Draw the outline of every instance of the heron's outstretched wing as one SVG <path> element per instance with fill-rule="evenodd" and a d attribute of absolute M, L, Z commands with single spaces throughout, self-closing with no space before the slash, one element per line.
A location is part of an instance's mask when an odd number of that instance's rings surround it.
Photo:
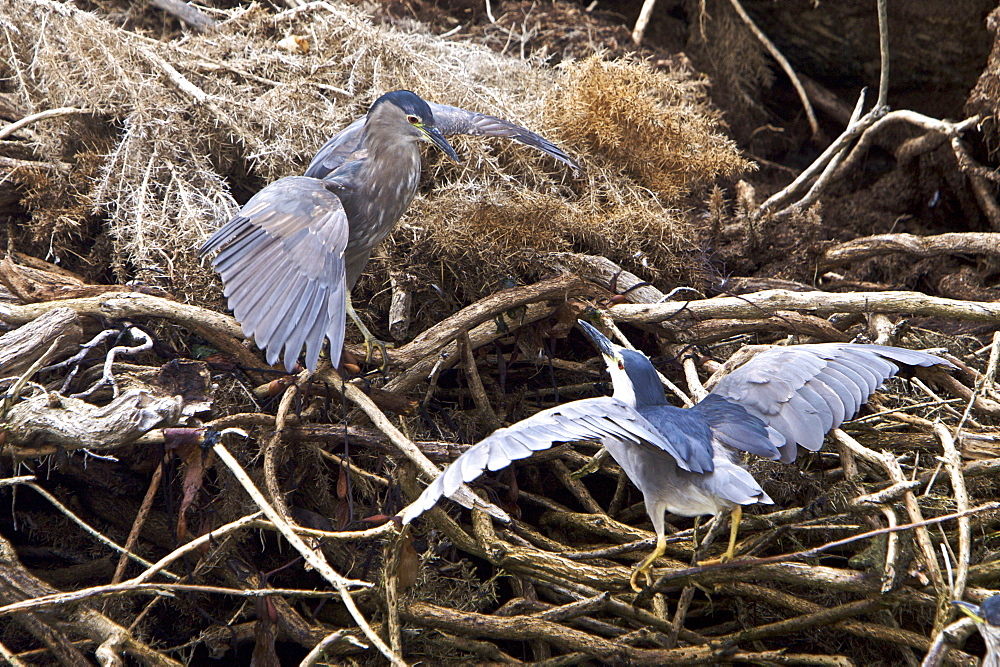
<path fill-rule="evenodd" d="M 544 152 L 576 170 L 581 170 L 580 166 L 565 153 L 545 138 L 523 127 L 496 117 L 443 104 L 428 103 L 434 116 L 435 123 L 442 133 L 447 136 L 459 134 L 509 138 L 528 146 Z"/>
<path fill-rule="evenodd" d="M 928 353 L 886 346 L 839 343 L 824 343 L 773 348 L 757 355 L 722 379 L 710 394 L 725 397 L 735 402 L 779 434 L 778 443 L 783 463 L 796 459 L 798 444 L 814 452 L 821 448 L 826 433 L 851 418 L 886 379 L 895 375 L 902 366 L 942 366 L 954 368 L 950 362 Z"/>
<path fill-rule="evenodd" d="M 229 306 L 248 337 L 253 336 L 259 348 L 265 349 L 268 364 L 276 363 L 284 347 L 283 359 L 286 370 L 292 371 L 304 345 L 306 349 L 306 367 L 315 370 L 324 337 L 330 338 L 332 363 L 338 365 L 344 339 L 346 308 L 344 252 L 348 237 L 348 224 L 340 199 L 320 180 L 303 177 L 285 177 L 269 185 L 253 196 L 234 218 L 215 233 L 198 252 L 203 255 L 219 250 L 211 264 L 223 279 Z"/>
<path fill-rule="evenodd" d="M 565 153 L 545 138 L 523 127 L 499 118 L 446 105 L 429 103 L 437 127 L 445 136 L 462 135 L 475 135 L 491 137 L 506 137 L 528 146 L 542 151 L 576 170 L 581 170 L 580 166 Z M 365 118 L 361 117 L 353 122 L 326 142 L 315 155 L 305 173 L 309 178 L 325 178 L 343 164 L 360 147 Z"/>
<path fill-rule="evenodd" d="M 683 468 L 690 469 L 684 462 L 677 447 L 636 411 L 613 397 L 598 397 L 576 401 L 542 411 L 509 427 L 499 429 L 466 451 L 447 467 L 403 513 L 403 524 L 408 523 L 432 507 L 443 496 L 452 496 L 462 483 L 474 481 L 486 470 L 496 471 L 505 467 L 515 460 L 526 458 L 534 452 L 548 449 L 556 443 L 600 439 L 608 437 L 656 448 L 673 456 Z M 708 468 L 697 472 L 708 472 L 712 470 L 711 445 L 708 439 Z"/>
<path fill-rule="evenodd" d="M 777 459 L 781 456 L 778 447 L 771 439 L 771 431 L 763 421 L 748 412 L 746 408 L 723 396 L 716 394 L 710 394 L 688 411 L 693 415 L 697 415 L 710 426 L 712 437 L 727 446 L 768 459 Z M 777 438 L 780 445 L 783 439 Z"/>

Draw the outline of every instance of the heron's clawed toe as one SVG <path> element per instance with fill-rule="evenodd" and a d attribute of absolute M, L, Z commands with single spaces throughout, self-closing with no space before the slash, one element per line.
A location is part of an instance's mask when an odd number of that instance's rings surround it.
<path fill-rule="evenodd" d="M 383 374 L 387 372 L 391 364 L 388 354 L 388 349 L 392 348 L 392 344 L 372 336 L 369 333 L 365 338 L 365 347 L 366 351 L 365 364 L 371 364 L 374 357 L 374 351 L 377 346 L 380 354 L 381 362 L 379 369 Z"/>
<path fill-rule="evenodd" d="M 646 579 L 646 586 L 651 585 L 653 580 L 651 572 L 654 563 L 656 559 L 663 555 L 666 549 L 666 539 L 664 535 L 659 535 L 654 549 L 635 569 L 630 578 L 630 585 L 633 590 L 637 592 L 642 592 L 642 587 L 638 585 L 638 578 L 641 573 Z"/>
<path fill-rule="evenodd" d="M 642 591 L 643 587 L 638 584 L 638 578 L 640 574 L 644 575 L 646 584 L 648 587 L 652 582 L 652 574 L 651 576 L 652 563 L 644 562 L 635 568 L 630 578 L 630 586 L 637 593 Z"/>
<path fill-rule="evenodd" d="M 716 558 L 713 558 L 697 561 L 697 566 L 702 567 L 719 564 L 726 563 L 734 559 L 734 554 L 727 552 Z"/>

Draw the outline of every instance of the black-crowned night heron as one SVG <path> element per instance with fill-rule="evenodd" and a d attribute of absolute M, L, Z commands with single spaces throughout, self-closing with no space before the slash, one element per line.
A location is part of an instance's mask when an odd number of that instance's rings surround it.
<path fill-rule="evenodd" d="M 306 367 L 315 370 L 324 338 L 330 339 L 332 365 L 339 365 L 345 330 L 346 314 L 350 314 L 364 334 L 370 355 L 373 338 L 354 313 L 349 295 L 374 249 L 392 230 L 415 196 L 422 168 L 418 142 L 429 141 L 457 161 L 457 155 L 443 135 L 464 134 L 508 137 L 543 151 L 577 169 L 577 165 L 550 142 L 520 126 L 490 116 L 443 105 L 430 105 L 410 91 L 393 91 L 378 98 L 366 114 L 327 142 L 314 158 L 304 177 L 284 177 L 256 193 L 231 221 L 218 230 L 198 251 L 203 255 L 218 251 L 211 265 L 222 276 L 229 305 L 247 337 L 253 337 L 271 365 L 282 357 L 286 370 L 292 371 L 304 346 Z"/>
<path fill-rule="evenodd" d="M 986 645 L 986 653 L 980 667 L 1000 667 L 1000 595 L 994 595 L 984 601 L 979 605 L 962 601 L 952 601 L 957 607 L 974 621 Z"/>
<path fill-rule="evenodd" d="M 657 538 L 655 550 L 638 565 L 629 582 L 637 590 L 640 573 L 649 581 L 652 564 L 665 551 L 664 512 L 685 516 L 714 515 L 725 509 L 734 510 L 727 556 L 732 557 L 742 505 L 772 502 L 754 478 L 741 465 L 741 451 L 771 459 L 794 460 L 798 445 L 814 451 L 822 447 L 824 435 L 853 415 L 884 380 L 896 374 L 901 366 L 952 366 L 949 362 L 927 353 L 886 346 L 832 343 L 779 347 L 763 352 L 729 374 L 699 403 L 688 409 L 670 406 L 653 365 L 645 355 L 614 344 L 592 326 L 580 320 L 579 325 L 600 350 L 612 377 L 614 395 L 575 401 L 540 412 L 509 427 L 499 429 L 466 451 L 444 470 L 403 513 L 404 525 L 429 509 L 443 496 L 450 496 L 460 485 L 560 442 L 600 440 L 642 494 Z"/>

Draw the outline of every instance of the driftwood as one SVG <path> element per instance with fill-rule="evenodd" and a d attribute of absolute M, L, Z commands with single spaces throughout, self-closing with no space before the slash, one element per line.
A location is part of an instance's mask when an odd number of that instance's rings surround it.
<path fill-rule="evenodd" d="M 943 254 L 962 254 L 995 256 L 1000 255 L 1000 233 L 955 233 L 932 236 L 918 236 L 911 234 L 887 234 L 860 238 L 834 246 L 825 250 L 818 264 L 821 270 L 881 255 L 901 253 L 923 257 L 930 257 Z"/>
<path fill-rule="evenodd" d="M 445 631 L 451 644 L 481 656 L 500 655 L 480 642 L 482 638 L 525 641 L 583 658 L 694 662 L 733 659 L 766 660 L 770 652 L 744 652 L 744 643 L 827 627 L 865 641 L 894 644 L 910 651 L 930 651 L 933 640 L 925 634 L 872 621 L 869 615 L 887 606 L 917 607 L 948 621 L 938 604 L 945 586 L 936 548 L 920 549 L 932 586 L 922 587 L 906 577 L 796 562 L 758 562 L 749 572 L 741 566 L 690 570 L 692 531 L 680 531 L 655 570 L 668 594 L 687 584 L 713 585 L 724 595 L 753 598 L 786 611 L 782 620 L 721 634 L 674 625 L 639 598 L 625 593 L 632 563 L 649 548 L 652 533 L 604 515 L 610 506 L 621 520 L 643 515 L 622 502 L 628 488 L 620 484 L 609 507 L 589 477 L 578 479 L 571 473 L 587 465 L 588 457 L 573 446 L 559 446 L 536 457 L 566 494 L 560 501 L 534 491 L 516 490 L 522 506 L 540 508 L 536 520 L 493 527 L 483 514 L 474 513 L 470 524 L 456 521 L 440 508 L 428 513 L 429 521 L 461 552 L 483 560 L 534 589 L 549 591 L 563 601 L 555 606 L 506 606 L 508 616 L 471 613 L 394 594 L 402 623 Z M 377 471 L 330 450 L 346 441 L 397 457 L 401 451 L 430 475 L 434 472 L 421 450 L 440 463 L 456 457 L 465 447 L 446 442 L 413 442 L 393 426 L 358 388 L 322 371 L 316 378 L 301 375 L 297 391 L 327 383 L 363 406 L 376 429 L 314 422 L 314 404 L 297 413 L 290 410 L 296 393 L 287 393 L 279 410 L 282 420 L 258 412 L 224 416 L 209 426 L 213 433 L 237 426 L 256 431 L 280 448 L 266 447 L 264 479 L 271 496 L 281 498 L 270 519 L 309 539 L 325 539 L 347 545 L 394 531 L 390 523 L 365 538 L 362 531 L 331 532 L 286 523 L 294 514 L 282 492 L 279 451 L 307 446 L 352 476 L 355 484 L 388 489 L 398 483 L 410 497 L 421 490 L 415 479 Z M 197 391 L 155 400 L 133 388 L 154 381 L 131 365 L 115 363 L 112 371 L 126 393 L 103 408 L 50 393 L 17 400 L 8 411 L 7 451 L 24 458 L 82 446 L 98 452 L 130 443 L 148 447 L 172 442 L 176 435 L 159 427 L 177 422 L 188 403 L 188 416 L 210 405 L 211 395 Z M 463 310 L 391 353 L 400 373 L 385 386 L 426 379 L 433 369 L 454 363 L 468 378 L 468 401 L 480 418 L 496 405 L 475 350 L 525 330 L 585 297 L 606 302 L 610 294 L 570 273 L 534 285 L 507 290 Z M 842 294 L 772 291 L 736 297 L 609 306 L 612 319 L 649 325 L 660 321 L 689 335 L 710 336 L 709 324 L 743 321 L 749 331 L 765 331 L 776 320 L 815 324 L 811 332 L 843 340 L 843 333 L 819 316 L 852 311 L 927 312 L 942 316 L 991 320 L 992 305 L 937 299 L 909 293 Z M 913 482 L 899 476 L 889 459 L 855 444 L 856 455 L 889 471 L 890 484 L 844 500 L 844 514 L 816 515 L 796 508 L 746 519 L 743 531 L 750 549 L 763 547 L 786 530 L 810 536 L 809 527 L 880 515 L 899 502 L 922 516 L 914 487 L 942 481 L 924 469 Z M 153 318 L 213 331 L 216 337 L 237 340 L 233 320 L 147 294 L 114 295 L 5 308 L 3 314 L 12 321 L 32 315 L 127 313 L 131 321 Z M 311 647 L 325 637 L 333 654 L 359 650 L 344 637 L 370 644 L 371 609 L 362 604 L 352 614 L 363 631 L 344 636 L 335 626 L 310 624 L 282 603 L 277 606 L 283 636 Z M 606 261 L 563 256 L 583 272 L 592 266 L 599 282 L 636 300 L 659 291 L 645 287 Z M 980 389 L 988 376 L 970 370 L 951 379 L 949 394 L 959 394 L 980 420 L 989 414 L 993 394 Z M 954 445 L 947 453 L 947 471 L 953 485 L 993 470 L 998 459 L 962 462 Z M 53 402 L 112 420 L 116 412 L 129 417 L 128 428 L 88 422 L 84 433 L 65 428 L 67 407 L 52 408 Z M 842 603 L 827 606 L 782 591 L 787 586 L 848 596 Z M 686 643 L 680 648 L 648 648 L 649 635 L 632 634 L 637 623 Z M 995 522 L 990 512 L 974 506 L 960 534 L 971 535 Z M 142 592 L 157 570 L 149 568 L 143 576 L 99 595 Z M 614 462 L 601 462 L 590 474 L 614 483 L 621 475 Z M 989 566 L 972 566 L 967 571 L 969 586 L 992 581 Z M 383 655 L 395 662 L 406 642 L 383 643 Z M 362 582 L 328 571 L 343 593 Z M 555 359 L 558 367 L 593 374 L 597 368 Z M 819 657 L 802 655 L 796 660 L 827 665 Z M 970 542 L 963 537 L 955 549 L 968 554 Z M 951 659 L 960 663 L 970 658 L 953 649 Z M 215 453 L 233 466 L 233 458 L 218 448 Z M 259 638 L 259 626 L 239 631 Z M 503 316 L 507 332 L 498 331 L 497 316 Z M 567 503 L 583 508 L 587 513 L 572 512 Z M 15 421 L 30 412 L 36 421 Z M 515 319 L 501 314 L 520 308 Z M 115 440 L 109 429 L 125 435 Z M 462 639 L 471 632 L 481 639 Z"/>
<path fill-rule="evenodd" d="M 105 406 L 98 407 L 79 399 L 47 393 L 42 393 L 19 402 L 9 409 L 6 418 L 7 441 L 5 453 L 19 457 L 36 457 L 54 453 L 61 450 L 68 451 L 83 449 L 106 451 L 134 442 L 137 438 L 153 428 L 175 425 L 181 414 L 183 402 L 179 396 L 155 397 L 144 391 L 133 388 Z"/>
<path fill-rule="evenodd" d="M 60 358 L 75 350 L 82 336 L 82 328 L 75 312 L 65 308 L 55 308 L 27 324 L 0 336 L 0 377 L 17 376 L 33 365 L 42 355 L 47 353 L 54 342 L 58 341 L 55 348 L 50 352 L 50 359 Z"/>
<path fill-rule="evenodd" d="M 717 318 L 764 319 L 776 311 L 789 310 L 806 310 L 816 315 L 827 316 L 837 313 L 894 313 L 991 323 L 1000 321 L 1000 304 L 985 302 L 972 302 L 936 297 L 917 292 L 868 292 L 860 293 L 794 292 L 783 290 L 768 290 L 750 295 L 645 305 L 625 304 L 611 306 L 608 310 L 614 320 L 634 324 L 663 324 L 670 328 L 679 328 L 684 321 Z"/>

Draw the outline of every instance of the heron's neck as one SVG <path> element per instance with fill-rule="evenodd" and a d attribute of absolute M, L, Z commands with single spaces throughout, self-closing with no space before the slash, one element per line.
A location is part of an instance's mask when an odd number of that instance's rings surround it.
<path fill-rule="evenodd" d="M 648 367 L 633 368 L 631 373 L 619 368 L 615 365 L 609 366 L 609 371 L 612 377 L 613 397 L 634 408 L 668 404 L 662 385 L 651 363 Z"/>
<path fill-rule="evenodd" d="M 418 139 L 412 135 L 400 133 L 398 124 L 380 117 L 368 119 L 365 126 L 365 134 L 362 143 L 368 154 L 366 168 L 372 171 L 376 177 L 365 182 L 394 181 L 407 181 L 414 177 L 419 180 L 420 166 L 420 154 L 417 145 Z"/>
<path fill-rule="evenodd" d="M 420 154 L 415 137 L 407 135 L 399 135 L 398 128 L 380 127 L 379 119 L 372 119 L 367 123 L 363 146 L 367 154 L 354 187 L 354 201 L 366 208 L 361 217 L 369 222 L 365 234 L 372 237 L 365 242 L 376 244 L 384 238 L 407 209 L 416 192 L 421 172 Z"/>
<path fill-rule="evenodd" d="M 658 405 L 669 405 L 662 384 L 656 372 L 651 368 L 651 373 L 649 378 L 641 384 L 633 388 L 635 396 L 635 407 L 639 408 Z"/>

